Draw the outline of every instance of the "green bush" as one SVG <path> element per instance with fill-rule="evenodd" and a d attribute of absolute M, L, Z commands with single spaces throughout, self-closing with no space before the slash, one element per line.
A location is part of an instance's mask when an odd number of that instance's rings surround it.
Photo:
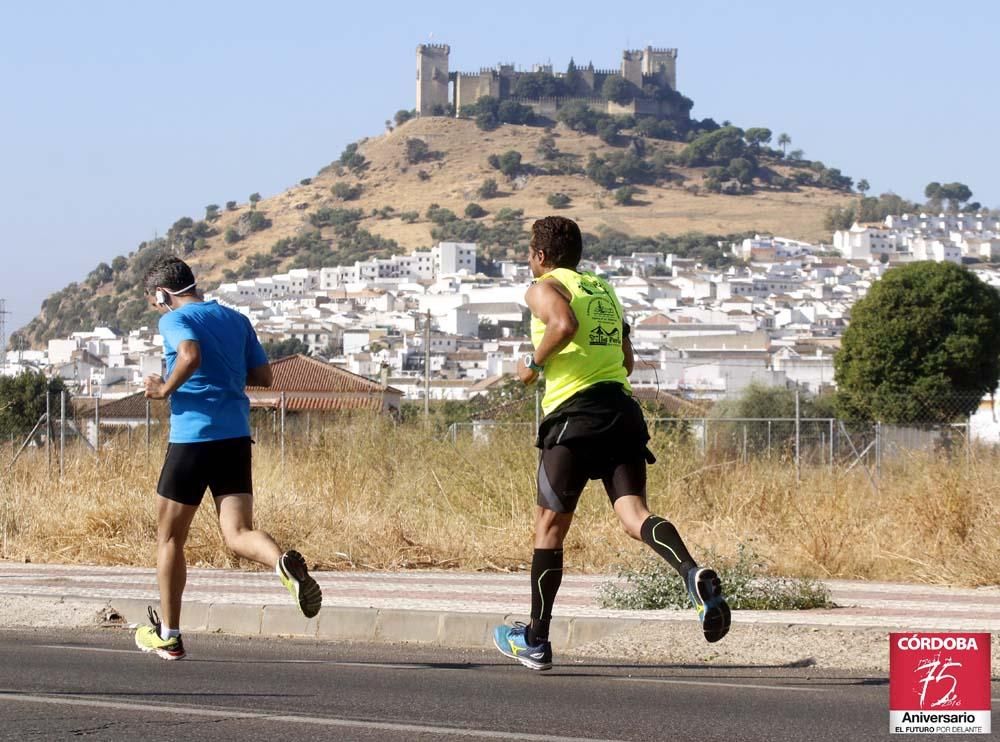
<path fill-rule="evenodd" d="M 415 211 L 408 211 L 400 213 L 400 219 L 405 223 L 411 224 L 415 222 L 419 219 L 419 212 Z"/>
<path fill-rule="evenodd" d="M 638 190 L 631 186 L 625 185 L 619 188 L 614 191 L 614 199 L 617 204 L 626 206 L 634 204 L 634 197 Z"/>
<path fill-rule="evenodd" d="M 300 179 L 300 185 L 305 186 L 310 185 L 312 182 L 312 178 L 306 178 Z"/>
<path fill-rule="evenodd" d="M 558 192 L 549 195 L 547 198 L 547 204 L 553 208 L 560 209 L 568 207 L 571 201 L 571 197 L 564 193 Z"/>
<path fill-rule="evenodd" d="M 237 201 L 231 200 L 226 202 L 226 211 L 233 211 L 237 209 Z"/>
<path fill-rule="evenodd" d="M 350 184 L 342 182 L 336 182 L 331 188 L 331 193 L 337 198 L 344 201 L 356 200 L 362 193 L 362 184 Z"/>
<path fill-rule="evenodd" d="M 432 159 L 430 148 L 424 140 L 417 138 L 408 138 L 406 141 L 406 154 L 407 162 L 411 164 L 416 164 L 425 160 Z"/>
<path fill-rule="evenodd" d="M 457 215 L 449 209 L 442 208 L 437 204 L 431 204 L 428 208 L 425 215 L 430 221 L 438 225 L 457 220 Z"/>
<path fill-rule="evenodd" d="M 224 252 L 225 258 L 230 261 L 233 261 L 239 258 L 239 251 L 233 249 L 229 249 Z"/>
<path fill-rule="evenodd" d="M 495 179 L 490 178 L 483 181 L 477 192 L 480 197 L 484 199 L 490 199 L 495 197 L 498 195 L 499 191 L 498 185 Z"/>
<path fill-rule="evenodd" d="M 242 238 L 239 232 L 235 228 L 231 226 L 225 231 L 224 236 L 224 241 L 228 244 L 234 244 L 240 241 Z"/>
<path fill-rule="evenodd" d="M 310 223 L 315 227 L 338 226 L 354 223 L 361 220 L 364 216 L 361 209 L 355 209 L 333 208 L 325 207 L 310 215 Z"/>
<path fill-rule="evenodd" d="M 464 213 L 467 218 L 477 219 L 486 216 L 488 212 L 477 203 L 468 203 L 464 211 Z"/>
<path fill-rule="evenodd" d="M 708 551 L 703 562 L 711 565 L 719 575 L 729 607 L 734 610 L 800 610 L 836 607 L 826 586 L 814 580 L 768 576 L 763 560 L 750 546 L 739 544 L 736 559 L 724 559 Z M 626 584 L 606 583 L 601 588 L 601 606 L 607 608 L 638 610 L 685 609 L 691 607 L 686 586 L 675 570 L 660 557 L 647 557 L 639 568 L 620 570 L 618 575 Z"/>
<path fill-rule="evenodd" d="M 360 172 L 367 168 L 368 162 L 364 156 L 358 151 L 359 147 L 359 143 L 351 143 L 345 147 L 338 160 L 339 164 L 349 169 L 354 172 Z"/>

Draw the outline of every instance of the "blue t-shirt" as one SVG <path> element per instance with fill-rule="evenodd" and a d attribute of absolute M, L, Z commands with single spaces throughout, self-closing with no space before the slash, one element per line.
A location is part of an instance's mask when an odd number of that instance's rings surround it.
<path fill-rule="evenodd" d="M 167 375 L 174 370 L 179 343 L 190 340 L 198 343 L 201 356 L 200 366 L 190 378 L 170 395 L 171 416 L 169 442 L 174 443 L 193 443 L 250 436 L 249 413 L 249 400 L 245 393 L 247 371 L 269 362 L 247 317 L 214 301 L 188 303 L 162 316 L 159 321 L 159 331 L 163 338 Z"/>

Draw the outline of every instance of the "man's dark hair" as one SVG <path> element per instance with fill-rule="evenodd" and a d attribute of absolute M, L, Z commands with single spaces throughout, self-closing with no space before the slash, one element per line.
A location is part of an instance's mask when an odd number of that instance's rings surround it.
<path fill-rule="evenodd" d="M 155 263 L 146 274 L 144 281 L 145 292 L 152 294 L 158 287 L 173 291 L 183 290 L 196 282 L 191 268 L 183 261 L 178 258 L 170 256 L 162 258 Z M 194 291 L 193 287 L 184 293 L 190 293 Z"/>
<path fill-rule="evenodd" d="M 559 216 L 549 216 L 534 222 L 532 228 L 531 249 L 544 252 L 546 263 L 557 267 L 575 269 L 579 263 L 582 255 L 582 237 L 578 225 L 570 219 Z"/>

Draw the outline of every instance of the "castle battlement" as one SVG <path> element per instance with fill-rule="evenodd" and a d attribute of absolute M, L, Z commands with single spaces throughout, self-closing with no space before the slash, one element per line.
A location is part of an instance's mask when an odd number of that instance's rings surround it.
<path fill-rule="evenodd" d="M 456 112 L 487 96 L 510 101 L 518 83 L 528 75 L 544 73 L 563 80 L 567 73 L 554 71 L 551 64 L 535 64 L 528 70 L 517 68 L 514 63 L 499 63 L 493 66 L 481 66 L 478 72 L 448 72 L 450 46 L 446 44 L 419 44 L 417 48 L 417 110 L 419 115 L 442 115 L 443 111 L 452 110 Z M 578 91 L 587 96 L 596 93 L 602 78 L 620 77 L 638 86 L 647 82 L 676 90 L 676 65 L 677 49 L 647 46 L 643 49 L 627 49 L 622 52 L 620 68 L 595 69 L 591 61 L 585 67 L 577 66 L 582 86 Z M 516 99 L 549 109 L 563 105 L 567 100 L 580 100 L 595 108 L 609 104 L 599 97 L 574 97 L 570 98 Z M 543 115 L 551 115 L 551 111 L 546 110 Z"/>

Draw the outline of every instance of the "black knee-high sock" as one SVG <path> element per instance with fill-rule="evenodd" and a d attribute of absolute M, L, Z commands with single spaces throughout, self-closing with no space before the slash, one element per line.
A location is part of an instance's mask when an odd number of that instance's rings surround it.
<path fill-rule="evenodd" d="M 539 549 L 535 548 L 533 555 L 531 573 L 531 619 L 526 638 L 529 644 L 533 644 L 540 640 L 547 641 L 554 600 L 561 583 L 563 562 L 563 549 Z"/>
<path fill-rule="evenodd" d="M 651 515 L 642 523 L 641 534 L 642 541 L 648 545 L 660 556 L 664 559 L 686 580 L 689 570 L 697 565 L 687 550 L 676 528 L 669 522 L 655 515 Z"/>

